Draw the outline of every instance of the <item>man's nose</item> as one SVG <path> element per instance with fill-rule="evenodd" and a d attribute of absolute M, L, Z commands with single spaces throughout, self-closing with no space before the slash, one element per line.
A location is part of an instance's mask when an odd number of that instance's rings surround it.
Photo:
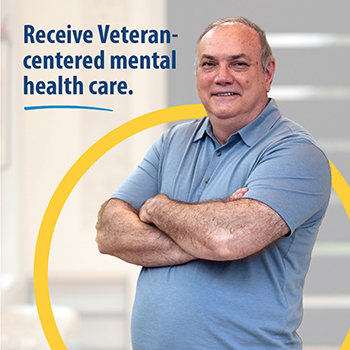
<path fill-rule="evenodd" d="M 233 81 L 234 79 L 231 71 L 227 64 L 223 64 L 219 65 L 215 79 L 215 83 L 221 84 L 225 84 L 224 85 L 233 83 Z"/>

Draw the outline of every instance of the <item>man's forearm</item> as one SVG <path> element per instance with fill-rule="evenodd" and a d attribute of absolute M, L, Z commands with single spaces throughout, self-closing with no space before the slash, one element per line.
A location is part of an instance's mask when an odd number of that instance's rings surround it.
<path fill-rule="evenodd" d="M 246 199 L 235 201 L 191 204 L 172 200 L 164 195 L 159 195 L 147 201 L 140 211 L 140 218 L 145 222 L 154 224 L 173 239 L 180 247 L 201 259 L 218 260 L 233 260 L 243 258 L 257 252 L 278 238 L 288 233 L 289 228 L 280 216 L 270 208 L 264 204 L 254 200 Z"/>
<path fill-rule="evenodd" d="M 150 267 L 156 267 L 182 264 L 196 259 L 181 248 L 168 236 L 162 232 L 156 227 L 140 221 L 137 211 L 125 202 L 115 199 L 111 199 L 102 206 L 98 216 L 98 221 L 96 225 L 97 233 L 96 239 L 101 253 L 111 255 L 133 264 Z"/>

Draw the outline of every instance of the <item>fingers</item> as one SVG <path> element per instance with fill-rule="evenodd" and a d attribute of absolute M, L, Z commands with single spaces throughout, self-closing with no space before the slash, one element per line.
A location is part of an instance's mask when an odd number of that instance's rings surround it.
<path fill-rule="evenodd" d="M 238 199 L 242 198 L 244 194 L 248 192 L 248 188 L 246 187 L 238 189 L 234 194 L 232 194 L 228 199 L 228 201 L 238 200 Z"/>
<path fill-rule="evenodd" d="M 139 215 L 139 219 L 143 222 L 147 224 L 152 224 L 152 222 L 147 210 L 148 208 L 147 202 L 140 208 Z"/>
<path fill-rule="evenodd" d="M 155 211 L 160 204 L 161 206 L 161 199 L 167 196 L 165 196 L 161 194 L 156 195 L 156 196 L 149 199 L 143 204 L 139 211 L 139 217 L 141 221 L 147 224 L 154 224 L 153 216 Z"/>

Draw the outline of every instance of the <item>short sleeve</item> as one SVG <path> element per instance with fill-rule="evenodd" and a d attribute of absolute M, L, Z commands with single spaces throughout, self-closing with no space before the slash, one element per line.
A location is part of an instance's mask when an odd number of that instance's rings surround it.
<path fill-rule="evenodd" d="M 314 144 L 308 140 L 300 139 L 294 139 L 271 148 L 260 158 L 248 177 L 246 184 L 249 190 L 245 197 L 257 200 L 266 204 L 277 212 L 285 221 L 289 227 L 292 233 L 302 225 L 311 225 L 317 222 L 321 222 L 329 202 L 331 185 L 331 176 L 329 162 L 324 153 Z"/>
<path fill-rule="evenodd" d="M 136 169 L 128 176 L 116 190 L 111 197 L 121 199 L 129 204 L 137 210 L 139 210 L 145 201 L 158 194 L 158 178 L 160 162 L 160 157 L 162 150 L 164 133 L 160 138 L 158 138 L 148 151 L 143 159 Z"/>

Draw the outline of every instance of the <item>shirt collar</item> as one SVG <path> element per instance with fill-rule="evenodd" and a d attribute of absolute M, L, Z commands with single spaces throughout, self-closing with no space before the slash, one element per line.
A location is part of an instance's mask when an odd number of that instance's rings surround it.
<path fill-rule="evenodd" d="M 270 99 L 269 103 L 267 105 L 257 118 L 256 118 L 250 123 L 244 127 L 240 130 L 238 132 L 246 145 L 251 146 L 261 138 L 275 123 L 279 119 L 281 115 L 276 102 L 274 99 Z"/>
<path fill-rule="evenodd" d="M 194 138 L 194 142 L 196 142 L 205 137 L 205 135 L 210 135 L 208 136 L 213 137 L 211 125 L 209 118 L 207 116 L 201 119 L 199 127 L 196 133 Z"/>
<path fill-rule="evenodd" d="M 276 102 L 274 99 L 270 99 L 269 103 L 267 105 L 257 118 L 234 134 L 230 135 L 228 142 L 229 143 L 231 139 L 237 139 L 234 135 L 238 134 L 242 139 L 245 144 L 250 147 L 264 135 L 273 125 L 281 115 Z M 212 130 L 211 124 L 209 118 L 205 116 L 201 122 L 198 130 L 195 135 L 194 142 L 195 142 L 203 138 L 206 134 L 215 140 Z"/>

